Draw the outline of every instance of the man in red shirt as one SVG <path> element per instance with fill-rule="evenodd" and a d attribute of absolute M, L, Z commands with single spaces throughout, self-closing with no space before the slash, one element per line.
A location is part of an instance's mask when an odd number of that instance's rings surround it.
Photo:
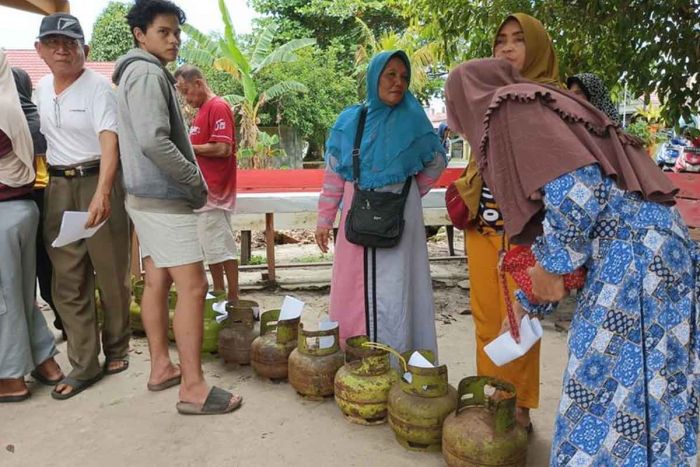
<path fill-rule="evenodd" d="M 236 144 L 233 114 L 228 103 L 213 93 L 199 69 L 190 65 L 184 65 L 175 72 L 176 86 L 187 103 L 198 110 L 192 122 L 190 130 L 190 139 L 200 168 L 209 189 L 207 204 L 198 211 L 198 232 L 206 263 L 210 269 L 213 281 L 213 292 L 216 296 L 226 291 L 223 278 L 225 272 L 228 285 L 228 300 L 237 300 L 238 266 L 235 240 L 229 217 L 234 210 L 236 198 Z"/>

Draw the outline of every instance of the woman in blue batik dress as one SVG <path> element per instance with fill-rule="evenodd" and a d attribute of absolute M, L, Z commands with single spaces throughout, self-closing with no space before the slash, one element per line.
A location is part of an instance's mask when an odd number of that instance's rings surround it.
<path fill-rule="evenodd" d="M 446 85 L 449 127 L 466 135 L 475 150 L 482 173 L 503 211 L 506 232 L 514 243 L 531 243 L 538 264 L 529 271 L 538 303 L 529 303 L 524 293 L 516 292 L 519 303 L 514 307 L 520 318 L 527 312 L 549 312 L 566 293 L 561 276 L 583 266 L 588 270 L 569 333 L 569 357 L 556 421 L 550 465 L 696 466 L 698 417 L 697 380 L 698 247 L 689 239 L 687 229 L 676 209 L 671 207 L 676 190 L 632 139 L 590 104 L 555 88 L 525 82 L 508 64 L 490 59 L 467 62 L 451 72 Z"/>

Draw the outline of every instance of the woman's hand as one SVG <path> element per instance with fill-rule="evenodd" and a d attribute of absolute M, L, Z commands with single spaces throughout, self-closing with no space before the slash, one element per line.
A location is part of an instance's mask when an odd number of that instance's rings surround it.
<path fill-rule="evenodd" d="M 538 261 L 534 267 L 527 269 L 532 283 L 532 291 L 538 302 L 557 302 L 568 296 L 568 292 L 564 286 L 563 276 L 550 273 L 543 268 Z"/>
<path fill-rule="evenodd" d="M 330 235 L 331 228 L 317 227 L 315 234 L 315 239 L 318 246 L 320 250 L 324 253 L 328 253 L 328 246 Z"/>
<path fill-rule="evenodd" d="M 522 320 L 527 313 L 522 307 L 519 302 L 515 301 L 512 304 L 513 310 L 515 317 L 516 322 L 517 322 L 519 326 Z M 507 315 L 502 324 L 499 334 L 500 335 L 510 331 L 511 329 L 509 320 Z M 518 343 L 520 342 L 520 337 L 514 340 Z"/>

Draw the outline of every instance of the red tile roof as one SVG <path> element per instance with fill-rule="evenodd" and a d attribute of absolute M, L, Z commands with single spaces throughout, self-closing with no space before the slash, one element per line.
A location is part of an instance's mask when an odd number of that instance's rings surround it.
<path fill-rule="evenodd" d="M 32 81 L 34 87 L 42 77 L 50 73 L 50 70 L 34 49 L 6 49 L 5 51 L 10 65 L 24 69 L 29 75 Z M 115 62 L 86 62 L 86 67 L 106 77 L 111 83 L 111 76 L 115 67 Z"/>

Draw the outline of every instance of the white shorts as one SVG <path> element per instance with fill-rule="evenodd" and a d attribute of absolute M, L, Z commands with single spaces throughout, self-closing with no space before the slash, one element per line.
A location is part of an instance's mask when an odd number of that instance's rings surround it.
<path fill-rule="evenodd" d="M 233 260 L 237 258 L 237 251 L 234 233 L 231 225 L 230 216 L 230 212 L 220 209 L 211 209 L 197 214 L 198 234 L 206 265 L 219 264 L 229 260 Z"/>
<path fill-rule="evenodd" d="M 142 211 L 131 208 L 127 205 L 126 209 L 134 225 L 139 241 L 142 258 L 151 257 L 156 267 L 161 268 L 175 267 L 203 261 L 203 257 L 197 232 L 197 222 L 198 216 L 194 214 L 174 214 Z"/>

